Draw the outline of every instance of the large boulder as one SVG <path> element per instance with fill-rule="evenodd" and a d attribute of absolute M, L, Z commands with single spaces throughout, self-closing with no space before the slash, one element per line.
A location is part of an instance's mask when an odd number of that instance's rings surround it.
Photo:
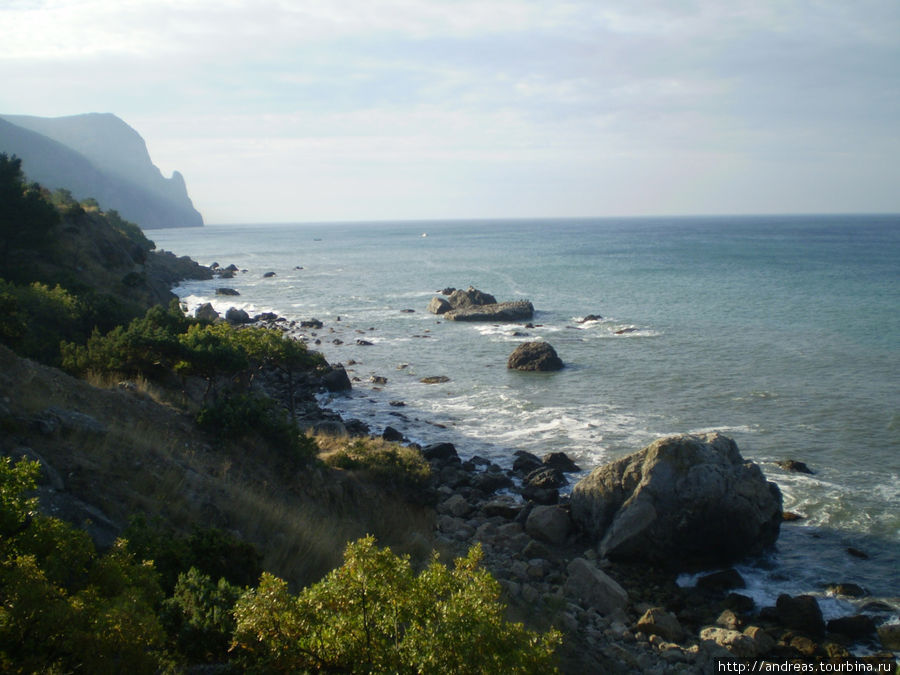
<path fill-rule="evenodd" d="M 548 343 L 541 341 L 530 341 L 519 344 L 509 357 L 507 364 L 508 369 L 523 371 L 554 371 L 562 369 L 564 365 L 554 348 Z"/>
<path fill-rule="evenodd" d="M 679 435 L 660 439 L 638 452 L 595 470 L 574 486 L 571 498 L 572 516 L 576 523 L 597 542 L 599 552 L 610 559 L 643 561 L 677 568 L 694 568 L 724 564 L 764 550 L 776 541 L 782 519 L 782 497 L 777 485 L 766 480 L 758 466 L 743 460 L 734 441 L 717 433 L 698 435 Z"/>
<path fill-rule="evenodd" d="M 455 309 L 447 312 L 443 315 L 446 319 L 456 321 L 478 321 L 511 322 L 524 320 L 532 318 L 535 309 L 529 300 L 496 303 L 484 305 L 477 305 Z"/>
<path fill-rule="evenodd" d="M 567 566 L 568 577 L 564 586 L 566 594 L 571 597 L 579 598 L 582 605 L 595 609 L 601 614 L 618 616 L 622 614 L 628 602 L 628 594 L 621 586 L 593 563 L 583 558 L 575 558 Z"/>
<path fill-rule="evenodd" d="M 325 389 L 330 392 L 342 392 L 352 390 L 352 384 L 342 364 L 332 365 L 322 376 L 321 381 Z"/>

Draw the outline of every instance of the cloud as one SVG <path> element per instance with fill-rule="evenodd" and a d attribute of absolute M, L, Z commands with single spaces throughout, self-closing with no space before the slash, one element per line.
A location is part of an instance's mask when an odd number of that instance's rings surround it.
<path fill-rule="evenodd" d="M 508 184 L 503 175 L 516 176 L 547 203 L 581 209 L 638 208 L 636 199 L 624 201 L 623 177 L 648 186 L 693 184 L 665 203 L 696 210 L 746 209 L 733 188 L 702 198 L 703 185 L 721 186 L 724 179 L 765 185 L 774 165 L 799 171 L 825 161 L 833 178 L 851 176 L 864 204 L 876 201 L 858 171 L 848 171 L 847 163 L 869 164 L 871 186 L 884 186 L 874 169 L 899 150 L 895 124 L 900 115 L 900 6 L 892 0 L 764 2 L 627 2 L 495 0 L 333 0 L 329 2 L 293 0 L 52 0 L 32 2 L 18 0 L 0 9 L 8 39 L 0 63 L 6 93 L 0 93 L 0 110 L 46 115 L 113 110 L 144 133 L 153 156 L 164 168 L 184 170 L 201 206 L 214 203 L 212 175 L 221 182 L 224 148 L 237 166 L 255 165 L 254 176 L 242 178 L 249 190 L 266 190 L 280 171 L 304 172 L 304 162 L 358 190 L 363 170 L 378 172 L 378 186 L 402 194 L 404 180 L 414 180 L 420 194 L 442 195 L 442 186 L 421 187 L 425 176 L 459 186 L 469 177 L 468 194 L 481 194 L 483 209 L 494 208 L 481 184 L 487 181 Z M 584 172 L 619 187 L 609 193 L 585 181 Z M 325 213 L 329 205 L 311 194 L 309 204 Z M 277 213 L 286 214 L 297 202 L 287 199 Z M 878 203 L 897 203 L 879 192 Z M 322 194 L 348 190 L 322 187 Z M 442 200 L 431 213 L 441 216 Z"/>

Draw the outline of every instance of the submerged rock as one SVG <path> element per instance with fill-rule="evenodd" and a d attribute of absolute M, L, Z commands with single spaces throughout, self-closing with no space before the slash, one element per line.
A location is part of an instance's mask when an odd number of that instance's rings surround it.
<path fill-rule="evenodd" d="M 678 568 L 720 565 L 760 552 L 775 543 L 782 519 L 782 497 L 777 485 L 766 481 L 758 465 L 743 460 L 734 441 L 717 433 L 699 435 L 680 435 L 659 439 L 642 450 L 596 470 L 574 486 L 571 501 L 573 519 L 597 542 L 600 554 L 614 559 L 643 561 Z"/>
<path fill-rule="evenodd" d="M 815 473 L 803 462 L 792 459 L 786 459 L 776 463 L 778 466 L 786 471 L 797 473 L 811 474 Z"/>

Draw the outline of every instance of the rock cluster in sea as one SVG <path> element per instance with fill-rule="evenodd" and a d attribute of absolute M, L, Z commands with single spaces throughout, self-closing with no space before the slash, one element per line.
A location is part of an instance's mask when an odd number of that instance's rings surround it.
<path fill-rule="evenodd" d="M 531 302 L 526 300 L 503 302 L 498 302 L 494 296 L 469 286 L 465 291 L 447 288 L 443 292 L 447 295 L 446 299 L 438 296 L 434 297 L 429 304 L 428 311 L 434 314 L 440 315 L 447 320 L 460 321 L 502 321 L 506 322 L 526 320 L 531 318 L 534 313 L 534 308 Z"/>

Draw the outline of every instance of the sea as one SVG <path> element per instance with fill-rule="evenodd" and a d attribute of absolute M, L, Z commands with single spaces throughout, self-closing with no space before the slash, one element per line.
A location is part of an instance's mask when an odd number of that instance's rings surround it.
<path fill-rule="evenodd" d="M 323 396 L 323 404 L 348 418 L 363 419 L 377 435 L 390 425 L 418 444 L 450 440 L 463 457 L 479 456 L 510 467 L 517 449 L 537 454 L 563 450 L 587 472 L 670 434 L 718 431 L 735 439 L 745 459 L 756 462 L 783 493 L 785 508 L 803 519 L 784 525 L 775 551 L 738 566 L 759 605 L 772 605 L 780 593 L 817 595 L 826 619 L 854 613 L 877 600 L 889 622 L 900 618 L 900 215 L 733 216 L 214 225 L 197 228 L 147 231 L 158 247 L 206 264 L 237 265 L 235 278 L 185 282 L 175 290 L 190 311 L 208 301 L 222 313 L 234 305 L 253 314 L 272 311 L 292 321 L 319 319 L 323 328 L 302 330 L 308 342 L 332 363 L 344 363 L 354 380 L 351 394 Z M 537 310 L 530 324 L 454 323 L 426 311 L 430 300 L 447 287 L 465 289 L 471 285 L 503 301 L 529 299 Z M 507 357 L 522 340 L 549 341 L 566 365 L 554 374 L 508 371 Z M 859 583 L 868 593 L 860 600 L 833 596 L 829 583 Z M 777 465 L 788 458 L 804 462 L 813 474 L 788 472 Z M 239 297 L 216 296 L 217 287 L 235 288 Z M 420 381 L 436 375 L 449 379 L 435 385 Z"/>

